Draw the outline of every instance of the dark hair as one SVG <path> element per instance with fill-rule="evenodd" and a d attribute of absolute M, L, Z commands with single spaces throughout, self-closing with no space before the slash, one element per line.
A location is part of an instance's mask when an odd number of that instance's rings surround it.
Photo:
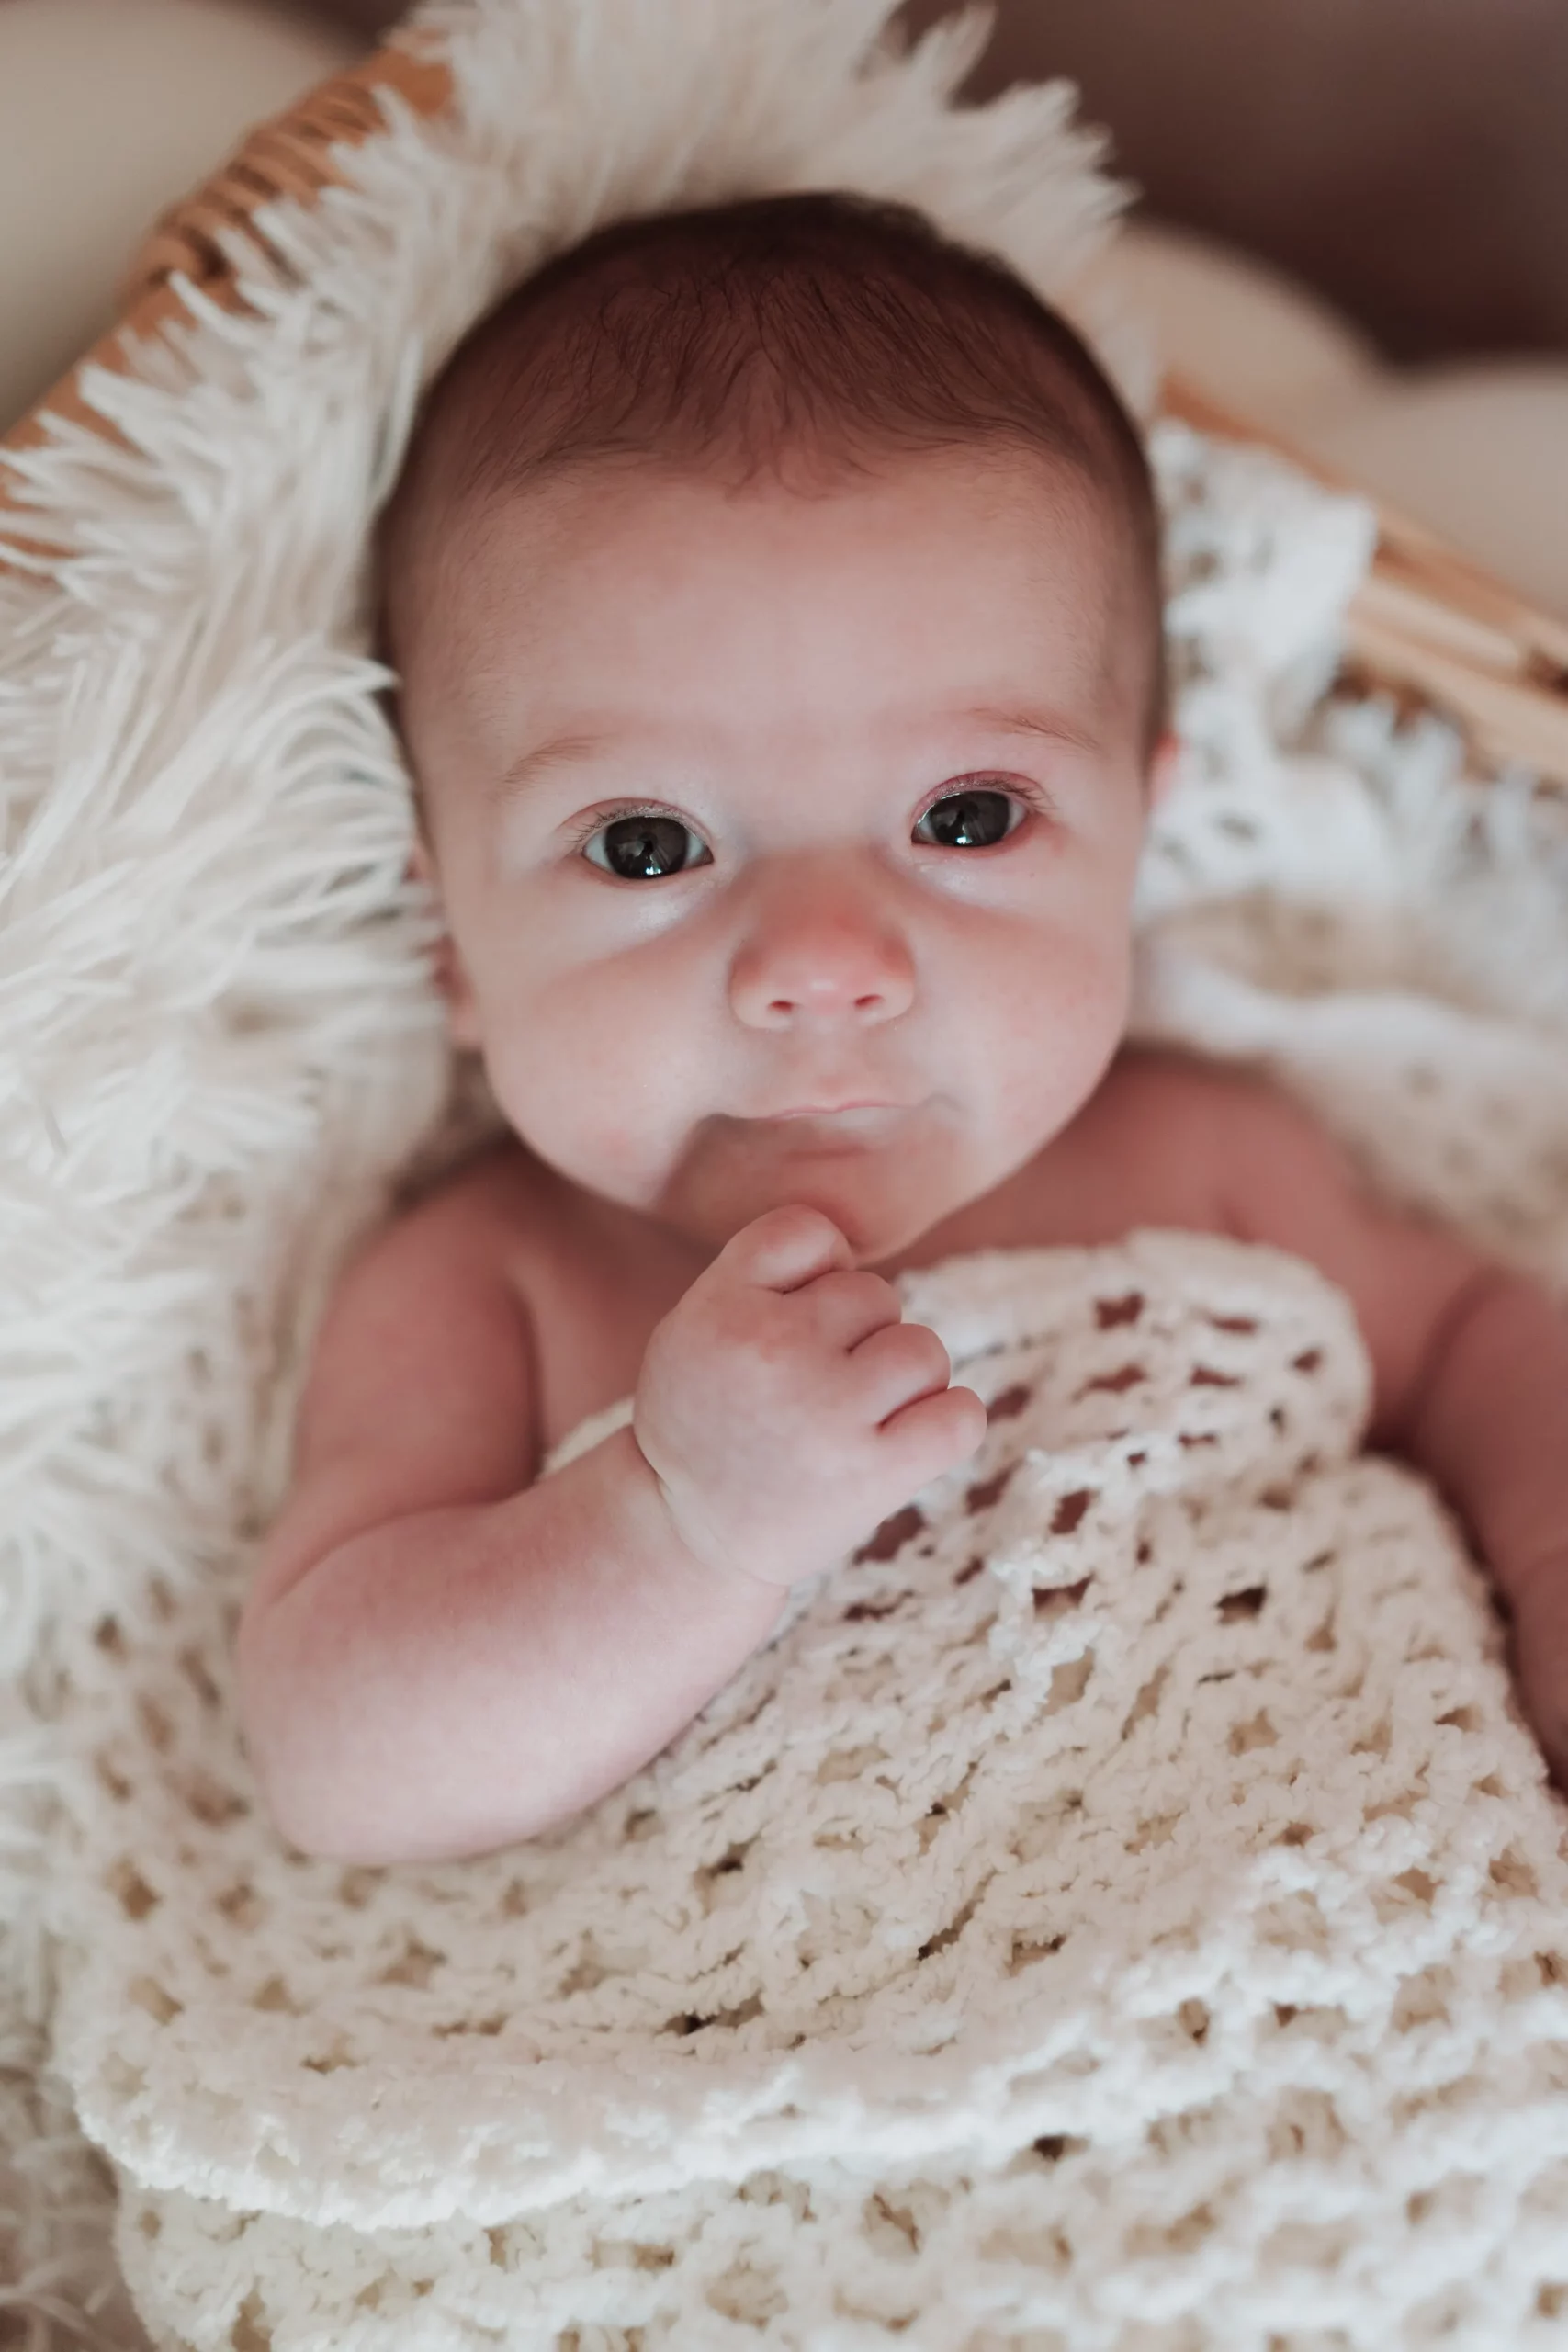
<path fill-rule="evenodd" d="M 1076 472 L 1108 511 L 1128 566 L 1147 655 L 1146 750 L 1164 726 L 1166 695 L 1158 511 L 1142 441 L 1118 394 L 1079 335 L 998 259 L 946 239 L 916 209 L 832 191 L 773 196 L 615 222 L 558 256 L 501 302 L 463 341 L 428 394 L 380 532 L 382 644 L 389 652 L 405 608 L 400 588 L 455 511 L 533 480 L 622 458 L 728 470 L 741 481 L 800 451 L 852 472 L 894 452 L 993 443 L 1038 449 Z"/>

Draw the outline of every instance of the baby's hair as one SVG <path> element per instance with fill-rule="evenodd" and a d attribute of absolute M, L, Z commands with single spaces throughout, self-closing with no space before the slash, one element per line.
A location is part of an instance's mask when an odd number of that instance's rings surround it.
<path fill-rule="evenodd" d="M 558 256 L 503 300 L 464 340 L 429 391 L 378 535 L 381 650 L 390 662 L 425 594 L 453 522 L 529 483 L 616 461 L 652 463 L 744 482 L 802 459 L 830 481 L 900 453 L 980 447 L 1035 450 L 1076 474 L 1111 520 L 1146 654 L 1144 751 L 1150 752 L 1166 720 L 1159 513 L 1141 438 L 1115 390 L 1078 334 L 998 259 L 945 238 L 915 209 L 834 191 L 773 196 L 615 222 Z"/>

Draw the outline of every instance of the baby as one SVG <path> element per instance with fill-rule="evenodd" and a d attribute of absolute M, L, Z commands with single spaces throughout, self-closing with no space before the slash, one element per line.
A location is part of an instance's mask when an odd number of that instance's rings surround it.
<path fill-rule="evenodd" d="M 1524 1699 L 1551 1757 L 1568 1759 L 1568 1337 L 1549 1300 L 1451 1237 L 1373 1201 L 1310 1117 L 1257 1080 L 1124 1047 L 1134 876 L 1148 811 L 1167 786 L 1156 511 L 1138 436 L 1080 341 L 1008 272 L 897 209 L 803 194 L 624 224 L 596 235 L 520 288 L 468 338 L 432 392 L 382 531 L 384 622 L 426 851 L 450 932 L 444 978 L 455 1039 L 479 1051 L 512 1134 L 378 1234 L 349 1267 L 326 1319 L 300 1413 L 295 1482 L 243 1610 L 237 1663 L 248 1747 L 276 1825 L 305 1851 L 374 1863 L 471 1854 L 549 1829 L 626 1779 L 670 1741 L 777 1625 L 792 1582 L 818 1575 L 979 1443 L 986 1416 L 931 1330 L 902 1320 L 893 1274 L 979 1248 L 1107 1244 L 1143 1226 L 1268 1241 L 1314 1262 L 1353 1301 L 1376 1374 L 1372 1440 L 1425 1467 L 1465 1520 L 1512 1612 Z M 544 1479 L 543 1458 L 585 1417 L 632 1394 L 633 1420 Z"/>

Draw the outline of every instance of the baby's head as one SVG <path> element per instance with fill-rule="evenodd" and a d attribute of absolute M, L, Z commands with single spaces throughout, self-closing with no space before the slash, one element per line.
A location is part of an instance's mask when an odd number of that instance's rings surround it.
<path fill-rule="evenodd" d="M 715 1248 L 770 1205 L 806 1201 L 836 1219 L 863 1262 L 877 1263 L 1025 1163 L 1088 1100 L 1120 1040 L 1128 1004 L 1133 881 L 1150 796 L 1165 762 L 1157 519 L 1138 435 L 1079 339 L 1000 265 L 945 243 L 913 212 L 807 194 L 631 222 L 599 233 L 520 288 L 462 345 L 428 400 L 380 535 L 383 639 L 452 945 L 449 994 L 457 1041 L 481 1047 L 497 1102 L 522 1138 L 568 1179 Z"/>

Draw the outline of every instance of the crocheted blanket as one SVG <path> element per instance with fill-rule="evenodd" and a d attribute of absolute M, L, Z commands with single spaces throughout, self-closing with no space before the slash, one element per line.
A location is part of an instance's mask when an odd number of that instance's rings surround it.
<path fill-rule="evenodd" d="M 1513 1707 L 1483 1587 L 1425 1485 L 1390 1462 L 1359 1457 L 1370 1374 L 1348 1301 L 1297 1261 L 1224 1240 L 1148 1232 L 1116 1249 L 983 1254 L 904 1279 L 907 1311 L 935 1325 L 990 1410 L 984 1452 L 886 1522 L 852 1559 L 795 1592 L 778 1632 L 658 1759 L 573 1824 L 486 1858 L 437 1867 L 349 1870 L 290 1854 L 257 1815 L 233 1731 L 227 1598 L 103 1620 L 71 1675 L 89 1744 L 57 2048 L 85 2126 L 122 2170 L 121 2255 L 141 2309 L 171 2343 L 213 2347 L 582 2343 L 793 2346 L 1255 2343 L 1468 2341 L 1518 2344 L 1561 2287 L 1568 2172 L 1568 1871 L 1562 1814 Z"/>

